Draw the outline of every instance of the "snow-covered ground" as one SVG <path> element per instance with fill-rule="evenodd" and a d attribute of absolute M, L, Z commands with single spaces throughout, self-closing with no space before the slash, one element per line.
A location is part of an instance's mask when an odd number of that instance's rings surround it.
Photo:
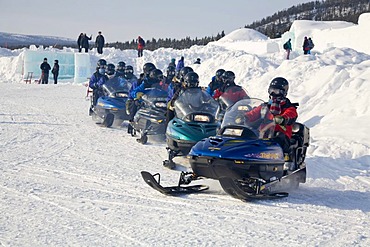
<path fill-rule="evenodd" d="M 151 140 L 144 147 L 126 133 L 125 127 L 103 128 L 96 125 L 88 115 L 89 102 L 85 100 L 86 89 L 83 85 L 66 82 L 55 85 L 24 84 L 16 68 L 21 61 L 22 51 L 0 50 L 0 90 L 2 97 L 0 108 L 0 246 L 370 246 L 370 136 L 368 130 L 370 119 L 370 54 L 361 48 L 370 36 L 365 31 L 360 39 L 351 39 L 351 46 L 336 45 L 331 33 L 345 37 L 360 35 L 361 25 L 368 24 L 364 15 L 359 26 L 333 24 L 333 30 L 329 23 L 307 22 L 294 25 L 296 34 L 314 28 L 320 31 L 307 33 L 315 40 L 322 40 L 321 33 L 330 39 L 330 47 L 318 44 L 312 55 L 303 56 L 298 46 L 293 53 L 291 60 L 284 60 L 284 51 L 261 52 L 281 41 L 267 39 L 262 35 L 243 29 L 234 31 L 223 39 L 205 46 L 197 46 L 184 50 L 162 49 L 151 52 L 146 50 L 142 59 L 136 58 L 136 51 L 122 51 L 105 48 L 103 56 L 90 52 L 97 59 L 102 57 L 114 63 L 122 60 L 131 65 L 140 73 L 144 62 L 153 62 L 163 70 L 172 57 L 185 56 L 185 63 L 192 66 L 200 76 L 202 85 L 206 85 L 218 68 L 235 71 L 239 85 L 244 86 L 252 96 L 267 99 L 267 87 L 272 78 L 282 75 L 290 81 L 289 99 L 299 103 L 299 120 L 311 128 L 311 141 L 306 160 L 308 172 L 307 182 L 284 199 L 246 203 L 235 199 L 223 192 L 217 181 L 202 180 L 212 188 L 206 193 L 175 197 L 164 196 L 150 188 L 141 178 L 140 171 L 161 172 L 163 185 L 173 185 L 178 181 L 179 172 L 164 168 L 161 161 L 167 157 L 165 143 Z M 198 56 L 202 59 L 202 65 L 190 65 Z M 177 162 L 187 166 L 186 158 L 175 158 Z"/>

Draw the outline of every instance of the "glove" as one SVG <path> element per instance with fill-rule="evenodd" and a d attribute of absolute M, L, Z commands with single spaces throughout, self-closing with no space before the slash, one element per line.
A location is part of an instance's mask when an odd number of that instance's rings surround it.
<path fill-rule="evenodd" d="M 137 100 L 141 99 L 144 94 L 143 92 L 137 92 L 136 94 L 136 98 L 133 100 Z"/>
<path fill-rule="evenodd" d="M 244 124 L 245 122 L 245 117 L 242 115 L 240 115 L 235 118 L 235 123 L 238 124 Z"/>
<path fill-rule="evenodd" d="M 174 101 L 170 100 L 167 105 L 167 109 L 172 110 L 170 111 L 174 111 L 173 102 Z"/>
<path fill-rule="evenodd" d="M 274 117 L 274 122 L 279 125 L 284 125 L 285 121 L 285 118 L 279 115 L 275 116 Z"/>

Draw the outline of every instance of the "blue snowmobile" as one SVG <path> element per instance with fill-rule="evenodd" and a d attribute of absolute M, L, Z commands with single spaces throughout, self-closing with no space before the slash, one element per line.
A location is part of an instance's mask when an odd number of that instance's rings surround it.
<path fill-rule="evenodd" d="M 103 96 L 99 97 L 99 98 L 92 114 L 93 120 L 102 125 L 106 127 L 111 127 L 115 120 L 118 121 L 130 120 L 126 112 L 126 102 L 128 98 L 128 94 L 131 84 L 121 80 L 118 76 L 113 78 L 108 80 L 102 87 L 103 92 Z"/>
<path fill-rule="evenodd" d="M 261 105 L 265 104 L 261 99 L 244 99 L 237 102 L 226 111 L 221 127 L 217 135 L 199 141 L 191 150 L 189 155 L 192 172 L 181 172 L 178 186 L 164 187 L 160 184 L 160 174 L 153 175 L 146 171 L 142 171 L 142 176 L 145 182 L 153 188 L 167 195 L 175 195 L 199 192 L 209 188 L 203 185 L 188 186 L 192 181 L 204 178 L 215 179 L 219 181 L 224 191 L 236 198 L 246 201 L 254 199 L 267 199 L 280 198 L 288 196 L 288 191 L 297 187 L 306 181 L 306 170 L 305 159 L 310 137 L 309 129 L 301 123 L 295 123 L 293 127 L 293 134 L 291 140 L 290 153 L 284 154 L 280 145 L 274 140 L 275 132 L 275 124 L 271 119 L 271 114 L 267 107 L 261 109 L 261 118 L 253 122 L 247 117 L 249 112 Z"/>

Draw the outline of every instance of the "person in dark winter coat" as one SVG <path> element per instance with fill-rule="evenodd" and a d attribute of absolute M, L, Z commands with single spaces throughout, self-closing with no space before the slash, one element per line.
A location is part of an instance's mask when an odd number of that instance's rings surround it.
<path fill-rule="evenodd" d="M 105 44 L 105 42 L 104 35 L 103 37 L 101 30 L 100 32 L 99 30 L 98 35 L 96 38 L 95 45 L 96 45 L 98 54 L 103 54 L 103 48 Z"/>
<path fill-rule="evenodd" d="M 215 76 L 212 77 L 211 81 L 208 85 L 206 92 L 212 96 L 214 96 L 215 91 L 220 88 L 223 84 L 223 81 L 222 76 L 225 71 L 224 69 L 218 69 L 216 72 Z"/>
<path fill-rule="evenodd" d="M 143 55 L 143 51 L 145 47 L 145 42 L 141 36 L 138 36 L 137 42 L 138 44 L 138 48 L 137 46 L 138 52 L 138 57 L 142 57 Z"/>
<path fill-rule="evenodd" d="M 89 49 L 89 40 L 93 39 L 92 38 L 92 34 L 89 38 L 86 34 L 87 33 L 84 33 L 82 38 L 81 41 L 81 46 L 84 50 L 85 48 L 85 53 L 87 53 Z"/>
<path fill-rule="evenodd" d="M 41 83 L 44 84 L 48 84 L 49 71 L 51 70 L 51 66 L 48 64 L 47 59 L 48 58 L 44 58 L 43 62 L 40 66 L 41 72 L 42 72 L 41 77 Z"/>
<path fill-rule="evenodd" d="M 309 42 L 307 37 L 304 37 L 303 47 L 302 45 L 303 49 L 303 51 L 305 55 L 310 53 L 308 53 L 309 51 Z"/>
<path fill-rule="evenodd" d="M 308 50 L 307 54 L 311 54 L 311 50 L 314 48 L 314 44 L 311 38 L 309 36 L 308 41 Z"/>
<path fill-rule="evenodd" d="M 52 69 L 53 79 L 54 77 L 54 84 L 57 84 L 57 81 L 59 73 L 59 65 L 58 60 L 55 60 L 54 63 L 54 65 Z"/>
<path fill-rule="evenodd" d="M 287 54 L 286 59 L 290 60 L 289 59 L 290 53 L 292 49 L 291 40 L 290 38 L 286 43 L 284 43 L 283 47 L 285 50 Z"/>
<path fill-rule="evenodd" d="M 80 53 L 82 50 L 82 41 L 84 34 L 82 33 L 81 32 L 78 38 L 77 43 L 79 51 Z"/>

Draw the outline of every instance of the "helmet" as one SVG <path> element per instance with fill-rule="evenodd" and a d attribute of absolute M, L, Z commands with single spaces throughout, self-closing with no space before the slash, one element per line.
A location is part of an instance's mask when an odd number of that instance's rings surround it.
<path fill-rule="evenodd" d="M 186 74 L 190 72 L 193 72 L 193 69 L 191 67 L 187 66 L 186 66 L 180 69 L 182 70 L 179 71 L 178 78 L 181 80 L 179 81 L 183 81 Z"/>
<path fill-rule="evenodd" d="M 224 82 L 224 83 L 231 82 L 233 82 L 235 80 L 235 76 L 234 72 L 230 71 L 226 71 L 222 74 L 222 78 Z"/>
<path fill-rule="evenodd" d="M 152 79 L 157 80 L 159 81 L 163 79 L 163 74 L 161 70 L 157 69 L 152 69 L 154 70 L 151 70 L 149 74 L 149 77 L 152 81 Z"/>
<path fill-rule="evenodd" d="M 106 66 L 107 64 L 106 60 L 102 59 L 99 59 L 97 63 L 98 68 L 99 67 L 102 66 Z"/>
<path fill-rule="evenodd" d="M 157 68 L 156 67 L 153 63 L 147 62 L 149 63 L 145 63 L 143 67 L 143 71 L 146 76 L 148 76 L 150 71 Z"/>
<path fill-rule="evenodd" d="M 110 62 L 107 66 L 107 72 L 106 70 L 107 75 L 113 75 L 115 72 L 115 65 L 111 63 Z"/>
<path fill-rule="evenodd" d="M 225 71 L 224 69 L 218 69 L 216 72 L 215 76 L 219 79 L 221 79 L 221 77 Z"/>
<path fill-rule="evenodd" d="M 118 61 L 117 67 L 117 71 L 124 71 L 126 65 L 125 62 L 121 61 L 119 63 Z"/>
<path fill-rule="evenodd" d="M 199 83 L 199 78 L 198 74 L 192 71 L 188 73 L 187 73 L 184 78 L 184 80 L 186 87 L 198 87 Z"/>
<path fill-rule="evenodd" d="M 173 66 L 168 66 L 166 71 L 167 75 L 167 77 L 173 78 L 175 76 L 176 72 L 176 68 Z"/>
<path fill-rule="evenodd" d="M 288 93 L 289 85 L 288 81 L 285 78 L 281 77 L 275 77 L 270 83 L 268 90 L 269 95 L 272 96 L 281 96 L 286 97 L 287 93 Z"/>

